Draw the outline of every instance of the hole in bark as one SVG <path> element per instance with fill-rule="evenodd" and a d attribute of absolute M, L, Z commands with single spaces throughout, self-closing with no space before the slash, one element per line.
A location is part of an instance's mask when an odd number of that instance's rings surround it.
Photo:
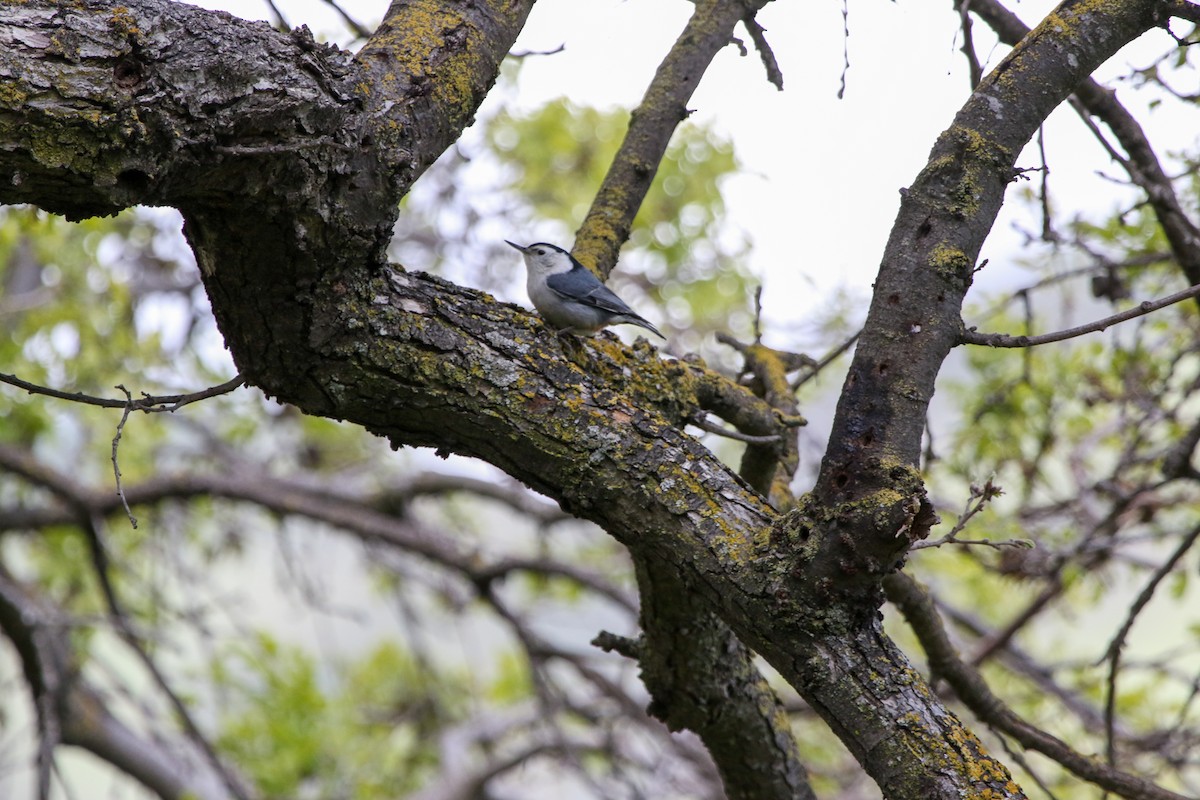
<path fill-rule="evenodd" d="M 877 372 L 880 377 L 884 377 L 888 372 L 890 368 L 890 363 L 887 361 L 883 361 L 878 364 L 877 368 Z"/>
<path fill-rule="evenodd" d="M 900 300 L 899 295 L 895 293 L 888 296 L 887 301 L 889 305 L 897 305 Z"/>
<path fill-rule="evenodd" d="M 836 488 L 841 489 L 847 485 L 849 481 L 849 475 L 843 472 L 836 475 L 833 482 Z"/>
<path fill-rule="evenodd" d="M 114 81 L 120 88 L 129 89 L 141 83 L 143 78 L 142 67 L 141 63 L 132 58 L 123 58 L 115 64 L 113 73 Z"/>
<path fill-rule="evenodd" d="M 863 435 L 861 439 L 863 446 L 870 446 L 874 441 L 874 432 L 872 427 L 867 430 Z"/>
<path fill-rule="evenodd" d="M 137 192 L 143 192 L 150 186 L 150 176 L 146 173 L 140 170 L 134 169 L 129 169 L 121 172 L 117 178 L 120 185 L 124 188 Z"/>

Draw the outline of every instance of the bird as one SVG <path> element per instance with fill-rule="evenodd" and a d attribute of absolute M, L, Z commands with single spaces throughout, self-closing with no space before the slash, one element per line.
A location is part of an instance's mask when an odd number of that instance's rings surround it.
<path fill-rule="evenodd" d="M 505 239 L 506 244 L 522 252 L 527 269 L 527 292 L 535 307 L 541 315 L 558 333 L 569 332 L 580 335 L 590 335 L 607 326 L 619 324 L 630 324 L 639 326 L 662 338 L 666 338 L 654 325 L 640 316 L 567 251 L 553 244 L 540 242 L 524 246 Z"/>

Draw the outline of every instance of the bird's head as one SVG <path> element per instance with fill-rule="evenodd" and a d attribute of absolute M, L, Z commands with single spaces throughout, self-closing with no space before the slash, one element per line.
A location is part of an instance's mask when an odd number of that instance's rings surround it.
<path fill-rule="evenodd" d="M 568 252 L 562 248 L 552 244 L 540 242 L 525 246 L 506 240 L 505 242 L 522 253 L 528 269 L 539 274 L 552 274 L 569 271 L 577 263 Z"/>

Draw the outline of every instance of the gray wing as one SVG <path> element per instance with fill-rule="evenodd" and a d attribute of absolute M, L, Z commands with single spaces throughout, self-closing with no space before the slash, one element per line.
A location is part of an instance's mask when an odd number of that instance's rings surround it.
<path fill-rule="evenodd" d="M 564 299 L 592 306 L 617 315 L 639 316 L 628 305 L 589 272 L 574 270 L 568 272 L 549 275 L 545 284 Z"/>

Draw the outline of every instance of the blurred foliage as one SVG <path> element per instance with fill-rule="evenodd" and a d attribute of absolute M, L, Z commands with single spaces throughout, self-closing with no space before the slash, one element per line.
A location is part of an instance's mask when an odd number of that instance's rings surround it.
<path fill-rule="evenodd" d="M 212 663 L 214 683 L 225 699 L 220 747 L 236 758 L 268 798 L 318 797 L 389 798 L 418 789 L 438 766 L 437 734 L 463 715 L 466 687 L 454 679 L 450 671 L 430 669 L 392 643 L 381 643 L 353 663 L 319 662 L 310 653 L 262 634 Z"/>

